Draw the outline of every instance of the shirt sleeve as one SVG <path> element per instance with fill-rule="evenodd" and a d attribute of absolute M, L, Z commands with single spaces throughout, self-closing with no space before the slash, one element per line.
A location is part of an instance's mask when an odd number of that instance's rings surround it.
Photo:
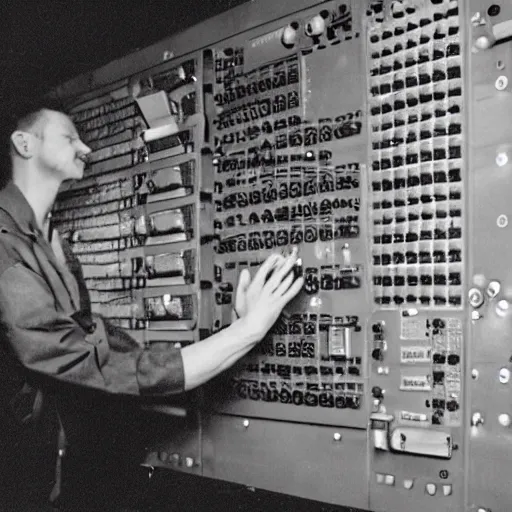
<path fill-rule="evenodd" d="M 131 339 L 124 331 L 106 325 L 100 317 L 96 317 L 92 328 L 87 333 L 72 316 L 58 309 L 52 292 L 41 276 L 19 263 L 5 270 L 0 277 L 0 340 L 7 344 L 16 358 L 26 369 L 58 380 L 117 394 L 142 395 L 165 395 L 184 391 L 184 372 L 180 349 L 172 348 L 164 352 L 142 348 L 126 342 Z"/>

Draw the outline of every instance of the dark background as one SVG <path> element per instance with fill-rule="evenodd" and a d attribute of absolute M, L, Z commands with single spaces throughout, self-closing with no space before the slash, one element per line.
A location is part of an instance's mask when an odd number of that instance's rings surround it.
<path fill-rule="evenodd" d="M 28 104 L 54 86 L 80 74 L 94 69 L 134 51 L 141 49 L 248 0 L 9 0 L 0 0 L 0 109 L 1 161 L 0 166 L 4 171 L 8 162 L 5 143 L 9 136 L 10 122 L 17 112 L 23 112 Z M 0 183 L 5 176 L 5 172 L 0 172 Z"/>

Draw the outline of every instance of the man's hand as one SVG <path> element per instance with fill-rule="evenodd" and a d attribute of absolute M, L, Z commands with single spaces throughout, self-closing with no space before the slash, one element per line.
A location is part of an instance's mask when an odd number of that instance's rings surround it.
<path fill-rule="evenodd" d="M 240 276 L 236 294 L 235 305 L 236 314 L 245 321 L 248 329 L 259 337 L 263 337 L 276 321 L 286 304 L 300 291 L 304 282 L 302 276 L 294 281 L 294 274 L 292 270 L 297 261 L 297 251 L 295 248 L 291 255 L 286 258 L 277 254 L 273 254 L 260 266 L 252 282 L 248 270 L 244 270 Z M 272 276 L 267 280 L 270 271 Z"/>

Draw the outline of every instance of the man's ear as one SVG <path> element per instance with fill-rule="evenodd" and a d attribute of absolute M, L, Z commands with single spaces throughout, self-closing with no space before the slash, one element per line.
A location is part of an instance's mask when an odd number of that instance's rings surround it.
<path fill-rule="evenodd" d="M 28 159 L 33 156 L 33 143 L 31 135 L 29 133 L 17 130 L 11 134 L 11 140 L 13 147 L 17 154 L 23 158 Z"/>

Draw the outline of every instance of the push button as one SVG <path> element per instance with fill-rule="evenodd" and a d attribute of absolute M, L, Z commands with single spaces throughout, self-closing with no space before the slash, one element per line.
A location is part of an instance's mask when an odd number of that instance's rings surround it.
<path fill-rule="evenodd" d="M 385 475 L 378 473 L 376 475 L 376 480 L 378 484 L 384 484 L 385 479 Z"/>
<path fill-rule="evenodd" d="M 415 481 L 411 479 L 407 479 L 406 481 L 405 479 L 403 484 L 405 489 L 409 490 L 413 488 L 414 482 Z"/>
<path fill-rule="evenodd" d="M 426 491 L 430 496 L 434 496 L 436 494 L 437 490 L 437 488 L 435 484 L 427 484 L 426 487 Z"/>
<path fill-rule="evenodd" d="M 390 486 L 394 486 L 395 482 L 395 477 L 392 475 L 386 475 L 385 478 L 385 484 Z"/>
<path fill-rule="evenodd" d="M 452 493 L 452 485 L 443 485 L 443 495 L 446 496 L 450 496 Z"/>

